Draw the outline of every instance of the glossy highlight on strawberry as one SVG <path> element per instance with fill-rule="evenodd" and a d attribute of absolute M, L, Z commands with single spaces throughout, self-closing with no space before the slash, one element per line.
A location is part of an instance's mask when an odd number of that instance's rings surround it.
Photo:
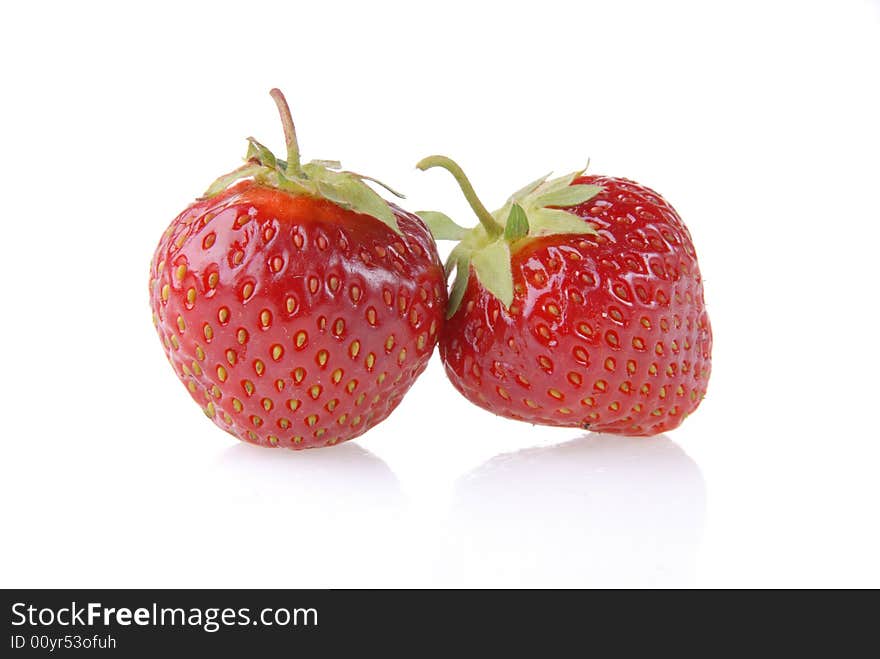
<path fill-rule="evenodd" d="M 150 299 L 155 324 L 169 361 L 194 400 L 218 426 L 249 443 L 298 449 L 331 445 L 356 437 L 386 418 L 425 368 L 439 336 L 446 299 L 443 270 L 431 234 L 419 218 L 390 203 L 386 205 L 394 225 L 357 210 L 359 201 L 348 204 L 342 193 L 310 194 L 300 191 L 318 178 L 293 174 L 290 189 L 275 176 L 287 178 L 287 162 L 279 170 L 255 171 L 191 205 L 172 222 L 156 249 L 150 272 Z M 244 167 L 266 167 L 265 153 Z M 336 182 L 334 171 L 326 179 Z"/>
<path fill-rule="evenodd" d="M 648 436 L 678 427 L 702 402 L 711 370 L 712 332 L 704 304 L 703 285 L 691 236 L 675 210 L 657 193 L 637 183 L 622 178 L 576 175 L 567 184 L 571 186 L 594 186 L 587 199 L 564 209 L 591 226 L 590 232 L 523 237 L 510 242 L 509 274 L 512 278 L 512 294 L 508 305 L 486 287 L 470 265 L 458 306 L 444 327 L 439 348 L 450 381 L 467 399 L 496 414 L 537 424 L 586 428 L 598 432 Z M 508 211 L 493 214 L 502 221 Z"/>

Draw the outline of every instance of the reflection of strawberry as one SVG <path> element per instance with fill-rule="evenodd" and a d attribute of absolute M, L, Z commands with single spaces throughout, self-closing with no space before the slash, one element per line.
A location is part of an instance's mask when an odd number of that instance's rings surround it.
<path fill-rule="evenodd" d="M 441 355 L 451 382 L 472 402 L 496 414 L 540 424 L 589 428 L 594 431 L 634 435 L 651 435 L 677 427 L 702 402 L 710 372 L 712 335 L 704 305 L 702 282 L 690 234 L 673 208 L 654 191 L 626 179 L 575 174 L 548 181 L 545 177 L 516 192 L 502 209 L 491 214 L 482 206 L 460 168 L 447 158 L 434 156 L 419 163 L 421 170 L 440 165 L 454 174 L 481 223 L 466 231 L 438 212 L 420 213 L 438 237 L 459 240 L 447 266 L 457 270 L 441 344 Z"/>
<path fill-rule="evenodd" d="M 279 91 L 272 90 L 283 120 L 288 144 L 288 161 L 277 160 L 267 149 L 252 139 L 245 166 L 218 180 L 203 197 L 175 218 L 161 239 L 151 266 L 150 295 L 153 317 L 168 358 L 192 396 L 217 425 L 246 441 L 260 445 L 308 448 L 329 445 L 356 437 L 386 418 L 426 366 L 437 340 L 446 299 L 442 267 L 429 231 L 418 218 L 385 201 L 353 173 L 337 171 L 339 164 L 322 161 L 301 165 L 290 113 Z"/>

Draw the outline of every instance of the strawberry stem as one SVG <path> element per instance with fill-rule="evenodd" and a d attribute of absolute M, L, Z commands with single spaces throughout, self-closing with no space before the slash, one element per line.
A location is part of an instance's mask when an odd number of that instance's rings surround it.
<path fill-rule="evenodd" d="M 274 88 L 269 92 L 275 102 L 279 112 L 284 132 L 287 150 L 286 173 L 290 175 L 301 176 L 303 174 L 301 166 L 299 148 L 295 128 L 289 106 L 282 92 L 278 88 Z"/>
<path fill-rule="evenodd" d="M 477 196 L 469 180 L 459 165 L 449 158 L 444 156 L 434 155 L 423 159 L 415 166 L 422 171 L 435 167 L 440 167 L 450 172 L 460 187 L 465 197 L 489 236 L 493 238 L 501 235 L 503 228 L 492 216 Z"/>

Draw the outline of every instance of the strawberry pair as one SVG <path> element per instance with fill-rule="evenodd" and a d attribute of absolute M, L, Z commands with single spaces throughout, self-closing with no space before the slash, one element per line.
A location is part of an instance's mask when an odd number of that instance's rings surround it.
<path fill-rule="evenodd" d="M 327 446 L 356 437 L 388 417 L 426 366 L 437 342 L 450 381 L 469 400 L 494 413 L 527 422 L 631 435 L 651 435 L 677 427 L 704 397 L 711 366 L 711 328 L 704 308 L 702 282 L 690 234 L 673 208 L 655 192 L 629 180 L 576 173 L 548 181 L 546 176 L 517 191 L 500 210 L 490 213 L 481 203 L 461 169 L 449 159 L 435 155 L 420 162 L 418 168 L 444 167 L 455 177 L 480 222 L 466 230 L 439 212 L 410 213 L 381 197 L 365 183 L 372 178 L 344 170 L 334 161 L 301 162 L 291 114 L 279 90 L 272 91 L 284 125 L 287 159 L 281 160 L 251 138 L 244 166 L 222 177 L 172 222 L 160 240 L 151 265 L 150 296 L 154 323 L 173 367 L 195 401 L 216 424 L 246 442 L 297 449 Z M 458 240 L 444 270 L 433 239 Z M 446 276 L 455 271 L 455 279 L 447 298 Z"/>

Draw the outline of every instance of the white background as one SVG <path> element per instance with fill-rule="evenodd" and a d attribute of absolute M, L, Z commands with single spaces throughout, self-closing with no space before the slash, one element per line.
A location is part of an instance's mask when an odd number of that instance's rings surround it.
<path fill-rule="evenodd" d="M 880 467 L 877 250 L 880 238 L 880 3 L 873 1 L 689 3 L 621 2 L 287 2 L 276 3 L 12 3 L 0 24 L 2 180 L 2 439 L 0 443 L 0 585 L 7 587 L 676 586 L 880 586 Z M 415 171 L 418 158 L 439 151 L 462 162 L 488 206 L 498 206 L 511 191 L 548 170 L 571 171 L 592 157 L 591 171 L 630 177 L 659 190 L 683 215 L 697 246 L 715 338 L 712 382 L 704 405 L 680 429 L 649 441 L 590 435 L 497 419 L 466 402 L 447 383 L 437 357 L 392 417 L 355 443 L 301 454 L 239 445 L 205 419 L 168 367 L 150 321 L 146 280 L 151 253 L 167 223 L 218 175 L 237 165 L 251 134 L 281 151 L 281 131 L 268 89 L 284 89 L 293 109 L 305 158 L 338 158 L 409 193 L 406 207 L 443 209 L 466 224 L 474 222 L 449 176 Z"/>

